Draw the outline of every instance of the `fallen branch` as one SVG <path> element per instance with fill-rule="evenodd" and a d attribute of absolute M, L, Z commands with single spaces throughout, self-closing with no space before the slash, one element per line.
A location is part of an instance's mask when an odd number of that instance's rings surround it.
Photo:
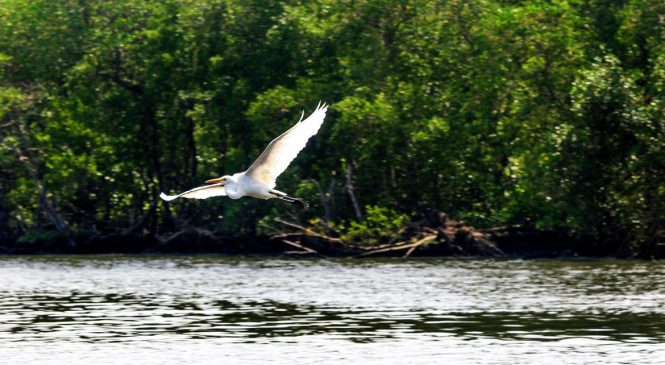
<path fill-rule="evenodd" d="M 307 247 L 295 242 L 287 240 L 282 240 L 282 242 L 283 242 L 294 247 L 298 248 L 307 253 L 309 253 L 317 255 L 322 257 L 326 257 L 315 250 Z"/>
<path fill-rule="evenodd" d="M 414 244 L 410 243 L 411 244 L 408 244 L 396 246 L 373 250 L 359 254 L 359 255 L 355 256 L 359 258 L 364 257 L 381 253 L 396 251 L 407 249 L 411 248 Z"/>
<path fill-rule="evenodd" d="M 425 237 L 414 243 L 412 247 L 407 251 L 403 257 L 408 257 L 419 247 L 434 240 L 437 236 L 435 233 L 434 235 L 430 235 Z"/>
<path fill-rule="evenodd" d="M 413 243 L 403 244 L 399 245 L 395 245 L 388 247 L 376 249 L 357 255 L 356 257 L 363 257 L 380 253 L 384 253 L 388 252 L 404 250 L 405 249 L 410 249 L 404 257 L 406 257 L 412 253 L 417 247 L 436 238 L 436 235 L 429 235 Z"/>
<path fill-rule="evenodd" d="M 332 237 L 318 233 L 310 229 L 297 224 L 291 222 L 285 221 L 279 218 L 275 218 L 275 221 L 290 227 L 298 229 L 306 235 L 320 238 L 325 240 L 329 242 L 340 243 L 340 244 L 349 245 L 339 238 Z M 295 235 L 292 233 L 284 233 L 273 236 L 273 238 L 281 238 L 281 236 L 286 234 L 289 235 Z"/>
<path fill-rule="evenodd" d="M 387 248 L 400 246 L 405 245 L 411 244 L 405 241 L 400 241 L 396 242 L 393 242 L 385 244 L 379 245 L 374 245 L 370 247 L 361 247 L 362 249 L 369 250 L 377 250 Z"/>
<path fill-rule="evenodd" d="M 393 255 L 400 254 L 404 257 L 408 257 L 414 254 L 418 249 L 422 249 L 420 253 L 427 255 L 466 255 L 499 256 L 504 254 L 489 236 L 465 223 L 450 219 L 442 212 L 413 222 L 404 227 L 387 242 L 379 245 L 370 245 L 360 240 L 346 240 L 339 237 L 331 237 L 326 234 L 325 226 L 315 222 L 310 227 L 277 218 L 275 221 L 295 230 L 294 232 L 280 232 L 271 237 L 280 240 L 292 246 L 301 248 L 292 244 L 297 240 L 299 246 L 308 245 L 307 249 L 316 248 L 316 253 L 323 252 L 329 256 L 362 257 L 378 255 Z"/>

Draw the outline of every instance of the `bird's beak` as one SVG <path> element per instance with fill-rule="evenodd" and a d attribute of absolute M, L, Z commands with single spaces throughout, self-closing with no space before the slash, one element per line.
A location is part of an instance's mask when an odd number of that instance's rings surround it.
<path fill-rule="evenodd" d="M 220 182 L 224 182 L 226 178 L 225 177 L 222 177 L 218 178 L 212 179 L 205 181 L 205 183 L 210 184 L 218 183 Z"/>

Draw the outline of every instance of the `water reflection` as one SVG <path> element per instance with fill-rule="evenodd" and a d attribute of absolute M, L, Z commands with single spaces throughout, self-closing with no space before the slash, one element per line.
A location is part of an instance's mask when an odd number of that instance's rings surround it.
<path fill-rule="evenodd" d="M 168 300 L 158 297 L 113 294 L 99 295 L 73 292 L 66 296 L 42 295 L 23 295 L 16 297 L 0 297 L 0 308 L 5 319 L 0 330 L 19 335 L 24 339 L 45 339 L 61 333 L 78 333 L 83 341 L 107 341 L 125 337 L 176 334 L 195 338 L 218 337 L 230 337 L 250 339 L 264 337 L 328 334 L 344 335 L 355 341 L 391 338 L 409 333 L 445 333 L 465 339 L 472 339 L 483 336 L 503 339 L 549 341 L 580 337 L 620 341 L 665 342 L 665 315 L 658 313 L 567 313 L 545 312 L 436 313 L 415 309 L 408 311 L 369 311 L 335 307 L 321 307 L 268 300 L 263 301 L 233 302 L 227 300 L 193 301 L 182 298 Z"/>
<path fill-rule="evenodd" d="M 210 258 L 122 258 L 58 258 L 0 259 L 0 344 L 17 344 L 15 349 L 47 343 L 90 344 L 137 342 L 169 344 L 192 340 L 223 340 L 229 342 L 266 344 L 309 338 L 335 338 L 358 344 L 413 341 L 423 344 L 444 338 L 459 347 L 466 341 L 533 345 L 586 340 L 613 343 L 622 352 L 636 344 L 654 345 L 665 342 L 665 311 L 663 307 L 665 267 L 648 263 L 523 261 L 463 261 L 433 260 L 357 262 L 351 261 L 283 261 Z M 519 360 L 526 352 L 512 358 Z"/>

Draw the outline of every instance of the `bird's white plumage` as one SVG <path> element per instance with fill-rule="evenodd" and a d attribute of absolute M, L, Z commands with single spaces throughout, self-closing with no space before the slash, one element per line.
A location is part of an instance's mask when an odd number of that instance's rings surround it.
<path fill-rule="evenodd" d="M 324 120 L 328 105 L 319 103 L 315 111 L 305 120 L 301 120 L 288 130 L 272 141 L 247 171 L 213 180 L 222 182 L 198 187 L 177 195 L 169 196 L 161 192 L 160 197 L 164 200 L 169 201 L 181 197 L 185 198 L 204 199 L 215 196 L 226 196 L 235 199 L 245 196 L 251 196 L 256 198 L 267 199 L 287 195 L 274 189 L 277 177 L 282 174 L 293 160 L 304 147 L 309 139 L 318 132 Z"/>
<path fill-rule="evenodd" d="M 225 196 L 226 194 L 224 183 L 215 184 L 197 187 L 190 190 L 177 195 L 167 195 L 162 192 L 159 197 L 166 201 L 170 201 L 180 197 L 198 199 L 204 199 L 215 196 Z"/>
<path fill-rule="evenodd" d="M 246 173 L 256 180 L 269 186 L 271 189 L 275 187 L 277 177 L 284 172 L 289 165 L 298 154 L 305 146 L 310 137 L 316 134 L 320 128 L 324 120 L 328 106 L 324 103 L 319 105 L 315 111 L 306 119 L 299 122 L 283 134 L 273 140 L 247 171 Z"/>

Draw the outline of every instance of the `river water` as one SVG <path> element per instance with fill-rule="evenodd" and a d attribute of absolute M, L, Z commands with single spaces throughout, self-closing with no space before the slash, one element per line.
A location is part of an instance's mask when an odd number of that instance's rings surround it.
<path fill-rule="evenodd" d="M 490 260 L 468 259 L 297 260 L 214 257 L 39 256 L 35 257 L 0 257 L 0 364 L 328 364 L 332 363 L 395 364 L 533 364 L 665 364 L 665 263 L 604 260 Z"/>

